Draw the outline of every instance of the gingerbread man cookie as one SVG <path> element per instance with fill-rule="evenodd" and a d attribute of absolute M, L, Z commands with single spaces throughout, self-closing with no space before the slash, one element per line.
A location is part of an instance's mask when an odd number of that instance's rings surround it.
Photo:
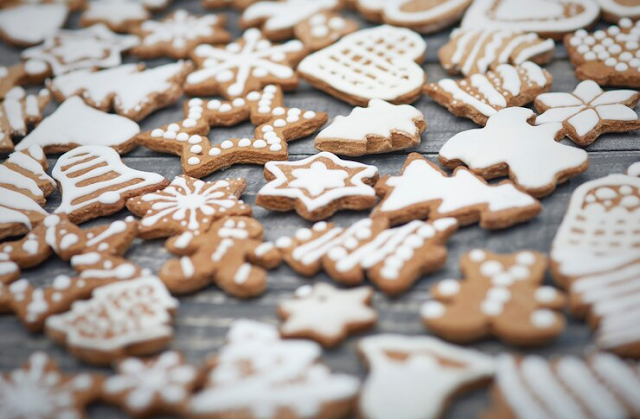
<path fill-rule="evenodd" d="M 305 45 L 305 48 L 311 51 L 316 51 L 328 46 L 344 36 L 354 32 L 358 30 L 358 23 L 351 19 L 346 18 L 335 12 L 325 11 L 316 14 L 302 21 L 294 26 L 294 36 L 298 39 Z"/>
<path fill-rule="evenodd" d="M 63 27 L 67 19 L 69 10 L 65 4 L 49 3 L 51 4 L 23 4 L 4 9 L 0 9 L 0 39 L 14 46 L 21 47 L 26 47 L 38 44 L 56 33 L 59 29 Z"/>
<path fill-rule="evenodd" d="M 506 255 L 501 255 L 476 248 L 462 257 L 460 264 L 462 272 L 466 279 L 462 281 L 447 279 L 440 282 L 431 289 L 432 300 L 426 302 L 421 309 L 421 316 L 426 327 L 433 333 L 447 340 L 459 343 L 469 343 L 486 337 L 495 336 L 506 342 L 517 345 L 542 345 L 556 337 L 564 330 L 565 322 L 563 316 L 555 311 L 563 308 L 565 301 L 563 294 L 552 287 L 542 285 L 547 265 L 545 256 L 537 252 L 523 251 Z"/>
<path fill-rule="evenodd" d="M 29 126 L 37 124 L 42 120 L 42 111 L 47 106 L 50 101 L 50 94 L 48 90 L 44 89 L 40 91 L 37 95 L 27 94 L 22 87 L 13 87 L 5 96 L 4 101 L 0 102 L 0 152 L 6 152 L 13 151 L 14 147 L 12 139 L 16 136 L 26 136 Z M 27 148 L 25 145 L 17 149 L 23 149 Z"/>
<path fill-rule="evenodd" d="M 342 159 L 329 152 L 322 152 L 299 161 L 269 162 L 265 164 L 264 175 L 269 182 L 259 190 L 256 199 L 256 204 L 265 208 L 276 211 L 288 211 L 294 208 L 301 217 L 310 221 L 318 221 L 329 217 L 339 210 L 363 210 L 373 207 L 378 200 L 373 188 L 378 178 L 378 171 L 376 167 Z"/>
<path fill-rule="evenodd" d="M 420 134 L 426 130 L 427 125 L 422 112 L 410 105 L 394 105 L 379 99 L 372 99 L 367 108 L 355 107 L 348 116 L 337 116 L 330 125 L 321 131 L 314 140 L 314 145 L 318 150 L 331 152 L 339 155 L 356 156 L 389 152 L 413 147 L 418 145 L 421 139 Z"/>
<path fill-rule="evenodd" d="M 428 218 L 432 220 L 444 217 L 455 217 L 462 226 L 479 222 L 481 227 L 489 229 L 506 228 L 518 223 L 527 221 L 539 214 L 541 206 L 538 201 L 520 190 L 509 181 L 504 181 L 496 185 L 490 185 L 467 169 L 459 166 L 450 177 L 433 163 L 416 153 L 412 153 L 408 157 L 400 176 L 386 176 L 380 179 L 376 186 L 377 194 L 383 198 L 371 216 L 388 218 L 393 226 L 412 220 Z"/>
<path fill-rule="evenodd" d="M 514 184 L 533 196 L 539 198 L 552 193 L 557 185 L 585 171 L 589 165 L 587 153 L 583 150 L 556 142 L 565 136 L 563 125 L 559 123 L 548 123 L 540 125 L 532 125 L 536 119 L 536 114 L 530 109 L 513 107 L 500 110 L 489 118 L 484 128 L 464 131 L 455 135 L 444 144 L 439 153 L 439 162 L 447 168 L 456 168 L 463 162 L 476 174 L 489 179 L 508 175 Z"/>
<path fill-rule="evenodd" d="M 346 228 L 338 227 L 325 222 L 316 223 L 312 228 L 304 228 L 297 231 L 293 237 L 282 237 L 274 242 L 287 264 L 298 273 L 308 276 L 314 275 L 322 269 L 335 280 L 349 286 L 361 284 L 366 276 L 384 292 L 391 296 L 396 296 L 405 291 L 422 276 L 440 269 L 446 263 L 447 253 L 445 243 L 457 228 L 457 222 L 451 218 L 440 219 L 432 223 L 414 221 L 400 227 L 390 228 L 386 220 L 365 218 L 358 221 Z"/>

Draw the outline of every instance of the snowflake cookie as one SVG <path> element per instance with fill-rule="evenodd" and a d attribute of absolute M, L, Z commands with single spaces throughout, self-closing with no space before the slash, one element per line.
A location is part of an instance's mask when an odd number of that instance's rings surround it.
<path fill-rule="evenodd" d="M 249 320 L 237 320 L 232 323 L 227 336 L 227 342 L 209 362 L 211 366 L 204 388 L 192 398 L 188 404 L 189 417 L 200 418 L 233 418 L 242 415 L 248 418 L 272 419 L 281 418 L 283 413 L 292 418 L 319 419 L 337 419 L 349 417 L 359 388 L 359 381 L 356 377 L 332 372 L 329 368 L 320 362 L 321 348 L 317 343 L 306 340 L 282 340 L 274 326 Z"/>
<path fill-rule="evenodd" d="M 283 301 L 278 306 L 278 312 L 283 321 L 280 327 L 280 334 L 287 338 L 309 338 L 317 341 L 326 348 L 335 347 L 347 338 L 349 334 L 367 329 L 373 326 L 377 319 L 376 311 L 370 306 L 374 293 L 370 287 L 361 287 L 350 289 L 338 289 L 329 284 L 317 282 L 314 286 L 306 285 L 296 289 L 293 299 Z"/>
<path fill-rule="evenodd" d="M 640 99 L 640 92 L 632 90 L 616 90 L 604 92 L 594 81 L 587 80 L 580 83 L 572 93 L 546 93 L 538 96 L 534 103 L 538 112 L 543 113 L 536 118 L 536 125 L 557 122 L 563 123 L 567 136 L 578 145 L 586 146 L 592 143 L 602 134 L 612 132 L 623 132 L 640 129 L 640 117 L 633 109 Z"/>
<path fill-rule="evenodd" d="M 98 399 L 99 393 L 100 378 L 96 375 L 86 373 L 78 374 L 65 374 L 60 371 L 55 361 L 47 354 L 43 352 L 36 352 L 31 354 L 27 363 L 21 368 L 0 374 L 0 404 L 2 417 L 8 419 L 53 419 L 86 417 L 85 407 Z"/>
<path fill-rule="evenodd" d="M 366 276 L 385 293 L 392 296 L 398 295 L 405 291 L 422 276 L 440 269 L 446 263 L 447 253 L 445 244 L 449 238 L 457 229 L 456 219 L 446 218 L 432 222 L 414 221 L 400 227 L 389 228 L 387 220 L 366 218 L 353 223 L 350 227 L 342 228 L 326 222 L 318 222 L 313 227 L 300 229 L 291 237 L 282 237 L 274 242 L 282 254 L 284 261 L 297 272 L 303 275 L 312 276 L 324 269 L 334 280 L 349 286 L 361 284 Z"/>
<path fill-rule="evenodd" d="M 60 156 L 52 172 L 52 176 L 60 185 L 62 192 L 61 202 L 55 212 L 59 214 L 66 214 L 74 223 L 80 223 L 98 217 L 114 213 L 125 207 L 126 200 L 135 196 L 158 190 L 169 184 L 161 175 L 132 169 L 125 165 L 118 154 L 113 148 L 104 146 L 80 146 Z"/>
<path fill-rule="evenodd" d="M 13 151 L 14 147 L 13 138 L 26 135 L 29 127 L 39 123 L 42 119 L 42 111 L 49 104 L 51 95 L 48 90 L 44 89 L 40 91 L 37 95 L 31 94 L 27 94 L 22 87 L 13 87 L 5 96 L 4 101 L 0 102 L 0 152 L 8 152 Z M 17 149 L 24 149 L 28 147 L 24 146 L 20 146 L 21 142 Z"/>
<path fill-rule="evenodd" d="M 426 76 L 419 63 L 423 61 L 427 45 L 420 35 L 407 29 L 384 25 L 377 27 L 358 31 L 346 36 L 336 43 L 312 54 L 301 61 L 297 71 L 301 77 L 315 87 L 337 98 L 353 105 L 366 106 L 371 99 L 381 99 L 394 103 L 410 103 L 419 98 Z"/>
<path fill-rule="evenodd" d="M 160 351 L 169 343 L 173 336 L 172 318 L 178 307 L 178 301 L 171 296 L 161 281 L 154 276 L 143 275 L 131 280 L 113 283 L 94 290 L 90 299 L 82 301 L 76 301 L 68 312 L 48 317 L 45 325 L 47 335 L 56 342 L 66 347 L 72 355 L 85 362 L 97 365 L 107 365 L 125 356 L 140 356 L 147 355 Z"/>
<path fill-rule="evenodd" d="M 489 118 L 484 128 L 464 131 L 455 135 L 444 144 L 439 153 L 440 164 L 448 168 L 454 168 L 465 163 L 472 172 L 486 179 L 509 176 L 513 183 L 535 197 L 540 198 L 553 192 L 558 184 L 585 171 L 589 165 L 587 153 L 583 150 L 556 142 L 564 136 L 565 132 L 562 123 L 548 123 L 540 125 L 532 125 L 536 120 L 536 114 L 530 109 L 513 107 L 501 110 Z"/>
<path fill-rule="evenodd" d="M 139 144 L 156 151 L 180 155 L 184 174 L 199 178 L 237 164 L 264 164 L 269 161 L 288 159 L 288 142 L 310 135 L 324 125 L 328 119 L 327 114 L 296 108 L 285 108 L 282 89 L 274 85 L 268 85 L 261 91 L 250 92 L 243 98 L 236 98 L 231 101 L 192 99 L 185 104 L 186 119 L 139 135 L 137 139 Z M 234 125 L 247 119 L 257 126 L 253 138 L 228 139 L 216 144 L 211 144 L 206 137 L 212 126 L 229 126 Z"/>
<path fill-rule="evenodd" d="M 358 345 L 358 351 L 370 370 L 369 376 L 364 381 L 358 403 L 358 411 L 363 419 L 386 419 L 394 417 L 401 410 L 404 419 L 437 419 L 442 417 L 446 409 L 456 396 L 468 389 L 474 388 L 490 380 L 494 373 L 494 358 L 479 351 L 448 344 L 436 338 L 427 336 L 406 336 L 391 334 L 381 334 L 361 339 Z"/>
<path fill-rule="evenodd" d="M 508 64 L 498 65 L 495 69 L 484 74 L 474 74 L 464 79 L 456 80 L 447 78 L 424 86 L 424 93 L 429 96 L 439 104 L 447 108 L 453 115 L 470 119 L 479 125 L 485 125 L 488 119 L 502 109 L 509 107 L 523 106 L 532 102 L 539 95 L 550 90 L 553 78 L 550 73 L 532 62 L 525 62 L 518 66 L 512 66 Z"/>
<path fill-rule="evenodd" d="M 393 226 L 412 220 L 428 218 L 434 220 L 444 217 L 455 217 L 462 226 L 479 222 L 481 227 L 489 229 L 506 228 L 518 223 L 527 221 L 538 215 L 542 208 L 538 201 L 520 190 L 511 182 L 506 180 L 496 185 L 489 184 L 464 167 L 458 167 L 450 177 L 433 163 L 416 153 L 412 153 L 408 157 L 400 176 L 386 176 L 377 181 L 376 190 L 383 199 L 373 211 L 372 216 L 388 218 Z"/>
<path fill-rule="evenodd" d="M 53 79 L 48 85 L 54 96 L 58 101 L 62 102 L 72 96 L 78 95 L 89 105 L 106 112 L 112 109 L 119 114 L 138 121 L 155 111 L 176 102 L 183 94 L 182 84 L 187 74 L 191 71 L 192 67 L 189 62 L 178 61 L 174 63 L 162 65 L 151 69 L 145 69 L 144 64 L 127 64 L 116 67 L 95 72 L 87 70 L 80 70 L 64 74 Z"/>
<path fill-rule="evenodd" d="M 299 161 L 266 162 L 264 172 L 268 183 L 260 189 L 256 197 L 256 204 L 265 208 L 276 211 L 288 211 L 294 208 L 300 217 L 310 221 L 319 221 L 329 217 L 339 210 L 362 210 L 370 208 L 378 201 L 373 186 L 378 178 L 378 171 L 376 167 L 352 161 L 343 160 L 328 152 L 322 152 Z"/>
<path fill-rule="evenodd" d="M 0 9 L 0 39 L 14 46 L 21 47 L 26 47 L 38 44 L 55 34 L 59 29 L 63 27 L 67 19 L 69 10 L 66 5 L 57 3 L 43 4 L 31 4 L 21 4 L 10 8 Z"/>
<path fill-rule="evenodd" d="M 618 86 L 636 88 L 640 88 L 640 21 L 634 22 L 627 18 L 623 18 L 617 25 L 611 26 L 605 30 L 598 30 L 592 33 L 583 30 L 579 30 L 572 34 L 565 37 L 565 43 L 571 62 L 575 68 L 576 78 L 583 80 L 592 80 L 601 86 Z"/>
<path fill-rule="evenodd" d="M 564 331 L 565 322 L 564 317 L 555 310 L 561 310 L 565 303 L 564 295 L 553 287 L 542 285 L 547 266 L 546 257 L 540 253 L 529 251 L 521 251 L 503 256 L 478 248 L 462 256 L 460 263 L 461 270 L 466 279 L 462 281 L 447 278 L 431 288 L 432 299 L 423 304 L 420 312 L 425 326 L 433 333 L 449 341 L 460 343 L 467 343 L 494 336 L 505 342 L 517 345 L 540 345 L 548 342 Z"/>
<path fill-rule="evenodd" d="M 584 183 L 574 191 L 566 214 L 558 230 L 552 246 L 551 256 L 553 277 L 570 293 L 570 305 L 572 313 L 581 317 L 588 316 L 589 323 L 596 331 L 596 344 L 602 349 L 612 351 L 622 356 L 640 358 L 640 326 L 636 320 L 640 314 L 640 306 L 636 303 L 640 297 L 640 257 L 637 246 L 640 239 L 640 232 L 634 227 L 640 224 L 640 177 L 617 174 Z"/>
<path fill-rule="evenodd" d="M 192 293 L 213 283 L 230 295 L 240 298 L 250 298 L 262 294 L 267 286 L 265 270 L 275 268 L 280 262 L 280 254 L 272 243 L 262 243 L 263 227 L 259 222 L 252 218 L 240 216 L 232 216 L 222 218 L 213 223 L 207 232 L 199 235 L 185 234 L 167 243 L 170 251 L 182 257 L 170 260 L 162 266 L 159 276 L 173 293 L 181 294 Z"/>
<path fill-rule="evenodd" d="M 231 40 L 230 34 L 224 30 L 225 17 L 212 14 L 199 16 L 193 15 L 180 8 L 161 21 L 147 20 L 132 30 L 141 38 L 140 45 L 132 49 L 132 54 L 147 59 L 165 56 L 177 59 L 186 59 L 193 50 L 200 44 L 224 44 Z"/>
<path fill-rule="evenodd" d="M 314 15 L 306 19 L 295 25 L 294 30 L 295 37 L 301 41 L 308 50 L 313 51 L 319 50 L 328 46 L 344 36 L 354 32 L 358 30 L 358 23 L 354 20 L 346 18 L 335 12 L 325 11 Z"/>
<path fill-rule="evenodd" d="M 535 355 L 520 357 L 509 354 L 500 354 L 496 360 L 496 375 L 491 393 L 493 403 L 485 417 L 507 417 L 515 419 L 540 418 L 554 417 L 561 410 L 566 417 L 599 418 L 634 418 L 640 411 L 640 377 L 638 373 L 640 366 L 637 362 L 628 362 L 611 354 L 595 353 L 583 359 L 568 354 L 548 359 Z"/>
<path fill-rule="evenodd" d="M 304 46 L 300 41 L 292 40 L 283 44 L 275 45 L 268 41 L 259 30 L 253 28 L 245 31 L 241 38 L 223 47 L 201 44 L 192 51 L 192 57 L 198 68 L 186 78 L 185 88 L 187 93 L 191 95 L 212 95 L 219 94 L 228 98 L 242 97 L 252 91 L 260 89 L 269 84 L 279 85 L 285 90 L 291 90 L 298 86 L 298 78 L 293 68 L 305 54 Z"/>
<path fill-rule="evenodd" d="M 128 358 L 118 361 L 116 367 L 117 373 L 106 378 L 102 384 L 101 398 L 107 402 L 122 407 L 131 417 L 140 418 L 152 416 L 156 414 L 173 414 L 178 415 L 182 413 L 184 405 L 188 400 L 198 384 L 200 373 L 195 367 L 186 363 L 182 355 L 174 351 L 167 351 L 152 359 Z"/>

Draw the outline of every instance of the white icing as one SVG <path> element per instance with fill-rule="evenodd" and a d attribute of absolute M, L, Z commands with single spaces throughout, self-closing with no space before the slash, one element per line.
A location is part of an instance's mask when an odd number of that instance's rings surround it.
<path fill-rule="evenodd" d="M 264 21 L 263 30 L 277 32 L 278 31 L 291 30 L 296 24 L 300 23 L 308 18 L 321 12 L 337 8 L 339 4 L 338 0 L 285 0 L 283 1 L 259 1 L 251 5 L 244 10 L 241 19 L 248 22 L 255 21 Z"/>
<path fill-rule="evenodd" d="M 443 0 L 436 3 L 435 5 L 427 1 L 424 8 L 415 10 L 413 8 L 409 11 L 405 10 L 406 4 L 415 4 L 415 0 L 398 0 L 396 1 L 385 1 L 382 10 L 383 18 L 391 21 L 395 24 L 401 24 L 408 25 L 425 23 L 424 24 L 436 23 L 438 20 L 448 18 L 458 10 L 466 8 L 470 2 L 469 0 Z"/>
<path fill-rule="evenodd" d="M 202 37 L 207 37 L 214 34 L 220 22 L 218 16 L 212 14 L 201 16 L 195 16 L 190 14 L 186 11 L 181 9 L 176 11 L 166 19 L 161 21 L 147 21 L 142 23 L 141 28 L 143 32 L 143 45 L 148 46 L 153 46 L 164 43 L 168 43 L 174 48 L 181 50 L 185 50 L 190 42 L 196 41 Z"/>
<path fill-rule="evenodd" d="M 115 27 L 131 22 L 148 20 L 150 15 L 144 6 L 139 1 L 119 0 L 92 0 L 89 4 L 82 16 L 83 20 L 102 22 L 117 26 Z"/>
<path fill-rule="evenodd" d="M 640 4 L 635 5 L 622 3 L 615 0 L 598 0 L 599 3 L 603 11 L 607 13 L 612 14 L 619 18 L 623 18 L 626 17 L 636 19 L 640 18 Z"/>
<path fill-rule="evenodd" d="M 0 10 L 0 32 L 6 37 L 17 42 L 23 43 L 31 45 L 39 43 L 55 33 L 63 26 L 67 18 L 68 12 L 68 8 L 62 4 L 26 4 Z"/>

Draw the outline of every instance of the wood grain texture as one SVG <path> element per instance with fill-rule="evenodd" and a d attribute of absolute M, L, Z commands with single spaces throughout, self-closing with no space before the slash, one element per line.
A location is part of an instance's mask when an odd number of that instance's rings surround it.
<path fill-rule="evenodd" d="M 418 313 L 419 306 L 427 299 L 429 286 L 444 278 L 460 278 L 458 260 L 463 253 L 477 247 L 503 252 L 530 249 L 548 252 L 573 190 L 583 182 L 610 174 L 623 172 L 632 162 L 640 161 L 640 132 L 604 135 L 589 147 L 590 167 L 587 172 L 558 187 L 555 193 L 541 201 L 545 210 L 533 221 L 503 231 L 489 232 L 475 226 L 463 228 L 449 242 L 449 258 L 445 269 L 417 282 L 412 289 L 400 298 L 391 300 L 377 291 L 373 304 L 379 314 L 379 323 L 369 334 L 384 333 L 425 334 Z M 286 266 L 269 272 L 269 290 L 263 297 L 248 301 L 241 301 L 228 297 L 212 286 L 192 296 L 180 297 L 181 305 L 176 321 L 176 335 L 171 347 L 183 351 L 190 362 L 199 363 L 222 345 L 228 325 L 236 318 L 248 318 L 277 324 L 276 307 L 279 301 L 290 297 L 296 288 L 310 281 L 299 276 Z M 422 143 L 413 150 L 360 158 L 355 160 L 378 166 L 381 174 L 398 174 L 409 151 L 416 151 L 436 162 L 439 148 L 455 133 L 477 127 L 471 121 L 454 117 L 428 98 L 424 97 L 414 104 L 425 114 L 429 127 L 422 137 Z M 7 370 L 22 364 L 34 350 L 44 350 L 52 354 L 65 370 L 75 371 L 94 370 L 83 365 L 41 335 L 31 335 L 22 328 L 14 316 L 0 316 L 0 370 Z M 297 91 L 285 95 L 286 104 L 329 113 L 330 117 L 349 114 L 351 107 L 305 85 L 301 85 Z M 182 172 L 178 158 L 159 154 L 143 148 L 138 148 L 124 158 L 126 164 L 137 169 L 158 172 L 170 179 Z M 568 328 L 557 341 L 541 349 L 530 351 L 546 355 L 561 353 L 582 354 L 591 341 L 590 330 L 582 323 L 570 318 Z M 274 240 L 309 224 L 291 212 L 286 214 L 270 212 L 259 207 L 253 207 L 255 216 L 265 227 L 267 239 Z M 362 376 L 366 373 L 354 350 L 358 337 L 352 337 L 339 347 L 324 353 L 324 360 L 335 370 Z M 156 271 L 170 256 L 163 246 L 163 240 L 147 241 L 137 240 L 126 256 L 136 263 Z M 246 177 L 248 187 L 243 199 L 253 206 L 256 193 L 265 182 L 260 166 L 236 166 L 230 169 L 207 176 L 207 180 L 235 177 Z M 568 61 L 564 47 L 558 46 L 554 61 L 547 67 L 554 77 L 553 91 L 571 91 L 578 82 Z M 481 390 L 459 400 L 447 413 L 446 418 L 470 418 L 478 416 L 489 404 L 487 390 Z M 424 67 L 431 82 L 447 76 L 437 60 L 437 49 L 448 40 L 448 31 L 427 37 L 428 53 Z M 25 271 L 23 276 L 38 284 L 50 283 L 57 274 L 73 274 L 67 263 L 52 259 L 38 268 Z M 179 103 L 151 115 L 141 123 L 144 131 L 182 118 L 182 105 Z M 255 127 L 246 123 L 233 128 L 213 129 L 208 137 L 217 144 L 227 138 L 251 135 Z M 290 159 L 295 160 L 316 153 L 310 138 L 292 142 L 289 147 Z M 493 354 L 514 349 L 492 339 L 471 346 Z M 90 417 L 101 418 L 124 417 L 115 408 L 96 406 L 90 409 Z M 18 50 L 0 45 L 0 64 L 11 65 L 18 61 Z M 341 212 L 331 219 L 339 225 L 347 225 L 368 214 Z M 182 0 L 170 9 L 185 8 L 193 12 L 203 12 L 197 0 Z M 231 32 L 236 36 L 240 35 L 235 11 L 225 10 Z M 129 215 L 126 210 L 86 224 L 91 226 Z M 47 202 L 47 209 L 54 210 L 61 201 L 56 191 Z M 152 67 L 170 61 L 159 59 L 146 62 Z M 329 281 L 323 272 L 311 281 Z M 69 26 L 76 27 L 78 18 L 74 15 Z M 55 110 L 55 105 L 49 105 L 47 114 Z M 548 275 L 545 282 L 551 284 L 553 279 Z M 56 156 L 51 156 L 50 163 L 54 165 Z M 128 56 L 127 62 L 136 61 Z"/>

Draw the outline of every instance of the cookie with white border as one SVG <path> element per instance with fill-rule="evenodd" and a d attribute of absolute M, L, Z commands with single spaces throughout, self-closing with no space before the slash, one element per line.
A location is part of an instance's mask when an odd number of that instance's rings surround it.
<path fill-rule="evenodd" d="M 410 105 L 394 105 L 379 99 L 372 99 L 367 108 L 355 107 L 348 116 L 337 116 L 328 127 L 324 128 L 315 138 L 314 145 L 316 149 L 334 153 L 339 155 L 354 156 L 383 153 L 414 147 L 418 145 L 421 139 L 420 134 L 426 130 L 427 126 L 424 116 L 419 110 Z"/>
<path fill-rule="evenodd" d="M 629 18 L 633 20 L 637 20 L 640 19 L 640 4 L 636 4 L 633 0 L 598 0 L 601 6 L 603 19 L 610 22 L 615 23 L 624 18 Z"/>
<path fill-rule="evenodd" d="M 295 37 L 301 41 L 305 46 L 305 48 L 311 51 L 316 51 L 328 46 L 344 36 L 357 31 L 359 27 L 358 23 L 352 19 L 346 18 L 335 12 L 320 12 L 306 19 L 295 25 L 294 30 Z"/>
<path fill-rule="evenodd" d="M 31 94 L 27 94 L 22 87 L 13 87 L 5 96 L 4 101 L 0 102 L 0 152 L 11 152 L 14 148 L 13 138 L 26 135 L 30 127 L 40 123 L 43 117 L 42 112 L 49 102 L 51 96 L 48 90 L 44 89 L 40 91 L 37 95 Z M 23 145 L 20 149 L 26 149 Z"/>
<path fill-rule="evenodd" d="M 501 110 L 489 118 L 485 127 L 461 132 L 455 135 L 444 144 L 439 153 L 439 161 L 445 167 L 452 169 L 464 163 L 474 173 L 486 179 L 508 176 L 515 185 L 537 198 L 543 197 L 552 193 L 557 185 L 587 170 L 589 165 L 588 154 L 584 150 L 557 142 L 565 136 L 564 126 L 558 122 L 535 125 L 536 114 L 528 108 L 510 107 Z"/>
<path fill-rule="evenodd" d="M 269 162 L 265 164 L 264 174 L 268 183 L 259 190 L 256 196 L 255 204 L 274 211 L 289 211 L 293 209 L 303 218 L 310 221 L 324 220 L 340 210 L 362 210 L 370 208 L 378 201 L 373 187 L 378 179 L 378 171 L 376 167 L 352 161 L 343 160 L 328 152 L 322 152 L 299 161 Z"/>
<path fill-rule="evenodd" d="M 436 32 L 453 25 L 458 22 L 472 2 L 472 0 L 396 0 L 392 1 L 384 1 L 381 13 L 382 20 L 386 23 L 394 26 L 405 27 L 416 31 L 425 34 Z"/>
<path fill-rule="evenodd" d="M 525 346 L 536 346 L 545 344 L 561 334 L 565 326 L 564 317 L 556 311 L 564 307 L 565 299 L 563 293 L 552 287 L 542 285 L 547 266 L 546 257 L 538 252 L 522 251 L 509 254 L 498 254 L 480 249 L 475 249 L 461 257 L 460 267 L 465 280 L 446 279 L 433 286 L 430 292 L 433 299 L 424 303 L 420 311 L 423 322 L 429 331 L 449 341 L 460 343 L 467 343 L 494 336 L 507 343 Z"/>
<path fill-rule="evenodd" d="M 67 19 L 69 10 L 64 4 L 51 3 L 49 4 L 23 4 L 5 9 L 0 9 L 0 39 L 14 46 L 22 47 L 26 47 L 38 44 L 56 33 L 59 29 L 63 27 Z"/>
<path fill-rule="evenodd" d="M 506 180 L 498 184 L 490 184 L 464 167 L 458 167 L 450 177 L 433 163 L 415 152 L 408 156 L 400 176 L 383 176 L 376 186 L 376 191 L 383 199 L 372 212 L 372 217 L 387 218 L 393 226 L 412 220 L 428 218 L 434 220 L 444 217 L 455 217 L 462 226 L 479 222 L 480 226 L 487 229 L 500 229 L 533 219 L 541 210 L 541 205 L 537 200 L 519 189 L 511 182 Z"/>

